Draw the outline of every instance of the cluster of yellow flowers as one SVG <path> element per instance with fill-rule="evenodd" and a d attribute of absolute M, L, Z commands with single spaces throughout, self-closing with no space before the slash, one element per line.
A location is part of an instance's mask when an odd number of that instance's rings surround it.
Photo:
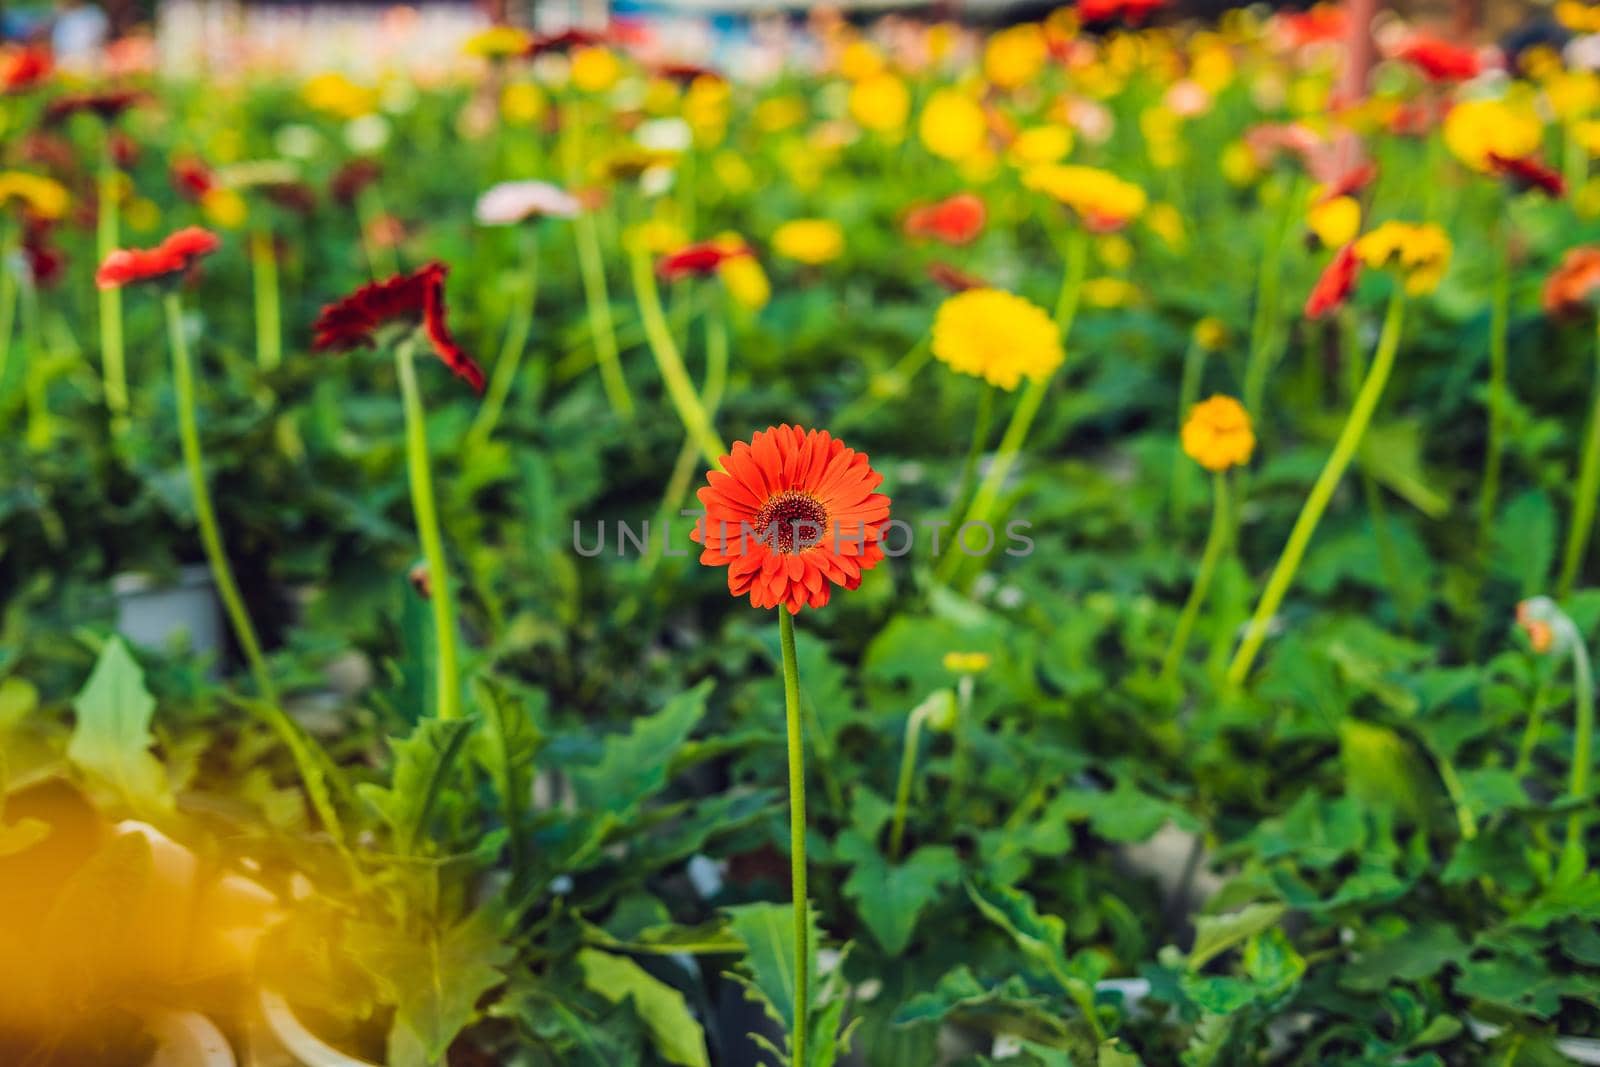
<path fill-rule="evenodd" d="M 1023 176 L 1024 184 L 1029 188 L 1042 192 L 1071 209 L 1087 224 L 1095 228 L 1114 228 L 1134 219 L 1144 211 L 1148 197 L 1142 188 L 1102 169 L 1072 164 L 1046 164 L 1029 169 Z"/>

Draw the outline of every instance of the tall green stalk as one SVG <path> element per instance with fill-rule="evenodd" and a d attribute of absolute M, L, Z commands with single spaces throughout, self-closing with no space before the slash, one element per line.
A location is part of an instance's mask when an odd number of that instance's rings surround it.
<path fill-rule="evenodd" d="M 793 1027 L 790 1046 L 790 1062 L 800 1067 L 807 1065 L 810 967 L 809 914 L 806 862 L 806 808 L 803 728 L 793 618 L 785 607 L 778 608 L 784 679 L 790 801 L 790 828 L 795 986 L 793 1008 Z"/>
<path fill-rule="evenodd" d="M 526 228 L 524 255 L 528 277 L 526 290 L 513 306 L 502 349 L 496 361 L 486 393 L 466 438 L 466 448 L 469 453 L 487 443 L 493 432 L 516 380 L 535 314 L 539 280 L 537 229 L 539 223 L 535 222 Z"/>
<path fill-rule="evenodd" d="M 1576 710 L 1574 744 L 1568 791 L 1569 799 L 1577 805 L 1569 816 L 1565 846 L 1559 868 L 1575 880 L 1588 867 L 1584 842 L 1585 807 L 1589 800 L 1589 782 L 1593 757 L 1594 705 L 1594 680 L 1589 656 L 1582 635 L 1572 626 L 1571 652 L 1573 663 Z"/>
<path fill-rule="evenodd" d="M 670 399 L 687 433 L 711 465 L 716 466 L 727 450 L 716 432 L 687 372 L 663 311 L 648 251 L 642 248 L 633 248 L 629 253 L 632 278 L 648 345 L 660 371 Z"/>
<path fill-rule="evenodd" d="M 1032 424 L 1049 392 L 1053 375 L 1030 378 L 1005 430 L 997 452 L 978 488 L 960 526 L 991 521 L 1007 478 L 1020 454 Z M 1068 238 L 1063 279 L 1057 302 L 1055 318 L 1064 344 L 1070 336 L 1081 294 L 1082 284 L 1087 270 L 1088 238 L 1084 231 L 1077 229 Z M 952 544 L 938 563 L 935 579 L 946 585 L 952 584 L 959 574 L 965 561 L 958 542 L 959 525 L 952 533 Z"/>
<path fill-rule="evenodd" d="M 1597 498 L 1600 494 L 1600 318 L 1596 320 L 1596 373 L 1591 412 L 1581 460 L 1579 476 L 1557 589 L 1557 598 L 1565 598 L 1571 590 L 1578 576 L 1592 534 Z"/>
<path fill-rule="evenodd" d="M 426 417 L 414 368 L 415 334 L 395 345 L 395 356 L 405 414 L 407 468 L 416 527 L 428 570 L 430 596 L 437 646 L 437 714 L 440 719 L 454 719 L 461 715 L 456 616 L 452 586 L 434 496 L 426 432 Z"/>
<path fill-rule="evenodd" d="M 12 267 L 15 238 L 11 227 L 7 226 L 0 236 L 0 389 L 5 385 L 7 375 L 19 295 L 18 278 Z"/>
<path fill-rule="evenodd" d="M 123 335 L 121 289 L 114 287 L 98 289 L 103 391 L 114 434 L 120 435 L 128 426 L 129 401 Z M 119 238 L 118 195 L 120 176 L 113 156 L 110 126 L 104 130 L 105 136 L 97 183 L 97 262 L 102 263 L 117 246 Z"/>
<path fill-rule="evenodd" d="M 1228 669 L 1227 680 L 1236 686 L 1245 679 L 1266 635 L 1267 628 L 1292 583 L 1311 538 L 1346 469 L 1353 458 L 1386 386 L 1398 349 L 1405 305 L 1403 286 L 1397 281 L 1390 301 L 1375 356 L 1330 455 L 1305 502 L 1247 627 L 1244 637 Z"/>
<path fill-rule="evenodd" d="M 282 343 L 279 274 L 277 255 L 272 234 L 266 228 L 258 228 L 251 231 L 249 248 L 252 272 L 258 366 L 264 371 L 276 370 L 282 363 Z"/>
<path fill-rule="evenodd" d="M 965 511 L 980 460 L 987 445 L 993 419 L 996 389 L 992 384 L 985 382 L 982 387 L 973 423 L 972 437 L 960 472 L 947 523 L 952 529 L 958 525 Z"/>
<path fill-rule="evenodd" d="M 1163 661 L 1160 677 L 1164 684 L 1175 679 L 1201 606 L 1204 602 L 1217 566 L 1230 539 L 1231 525 L 1227 474 L 1221 470 L 1213 474 L 1213 514 L 1210 529 L 1193 584 L 1182 610 Z"/>
<path fill-rule="evenodd" d="M 257 633 L 246 609 L 224 547 L 205 476 L 204 463 L 197 423 L 193 367 L 184 327 L 181 297 L 175 287 L 164 295 L 164 304 L 177 405 L 181 449 L 203 547 L 213 578 L 234 632 L 245 655 L 259 695 L 270 704 L 277 705 L 277 692 L 265 660 Z"/>
<path fill-rule="evenodd" d="M 1506 223 L 1503 218 L 1495 225 L 1494 258 L 1495 273 L 1491 297 L 1489 336 L 1489 359 L 1490 367 L 1485 465 L 1479 500 L 1479 544 L 1481 552 L 1487 554 L 1492 535 L 1502 471 L 1508 402 L 1508 339 L 1510 300 L 1510 265 Z"/>
<path fill-rule="evenodd" d="M 1199 396 L 1205 351 L 1198 338 L 1191 335 L 1184 357 L 1180 382 L 1180 390 L 1175 427 L 1180 431 L 1189 412 L 1199 400 Z M 1175 445 L 1172 472 L 1169 487 L 1169 521 L 1175 530 L 1182 520 L 1187 507 L 1189 483 L 1192 472 L 1190 461 L 1180 446 Z"/>
<path fill-rule="evenodd" d="M 1301 199 L 1299 180 L 1294 180 L 1285 194 L 1285 198 L 1268 234 L 1256 286 L 1255 303 L 1244 381 L 1244 404 L 1250 416 L 1258 426 L 1264 422 L 1262 408 L 1266 384 L 1274 363 L 1275 337 L 1279 327 L 1278 321 L 1282 278 L 1282 261 Z"/>

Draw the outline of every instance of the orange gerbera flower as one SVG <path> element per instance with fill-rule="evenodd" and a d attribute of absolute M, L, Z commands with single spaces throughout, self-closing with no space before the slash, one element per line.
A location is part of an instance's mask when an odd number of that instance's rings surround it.
<path fill-rule="evenodd" d="M 756 433 L 750 443 L 737 442 L 697 494 L 707 513 L 690 537 L 704 548 L 699 561 L 710 566 L 727 565 L 729 590 L 735 596 L 749 595 L 754 607 L 785 607 L 795 615 L 803 605 L 819 609 L 828 602 L 832 584 L 857 589 L 863 573 L 885 558 L 881 545 L 890 515 L 890 498 L 875 491 L 883 477 L 870 466 L 868 457 L 825 432 L 784 425 Z"/>
<path fill-rule="evenodd" d="M 96 272 L 96 284 L 101 289 L 115 289 L 131 283 L 168 278 L 185 274 L 202 258 L 215 252 L 221 245 L 220 239 L 209 231 L 192 226 L 174 232 L 152 249 L 117 249 L 108 254 Z"/>
<path fill-rule="evenodd" d="M 1546 313 L 1555 316 L 1573 316 L 1592 312 L 1600 301 L 1600 247 L 1582 246 L 1568 251 L 1561 263 L 1548 277 L 1543 291 L 1542 304 Z"/>

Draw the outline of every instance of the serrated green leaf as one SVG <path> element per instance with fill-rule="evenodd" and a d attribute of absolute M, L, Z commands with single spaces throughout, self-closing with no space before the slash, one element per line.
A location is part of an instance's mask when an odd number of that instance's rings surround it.
<path fill-rule="evenodd" d="M 841 837 L 840 857 L 854 866 L 843 887 L 844 894 L 856 902 L 858 913 L 879 945 L 891 956 L 898 956 L 909 944 L 917 922 L 924 910 L 960 879 L 961 864 L 953 848 L 931 845 L 918 849 L 900 863 L 892 864 L 869 842 L 854 833 L 847 833 Z"/>
<path fill-rule="evenodd" d="M 1241 944 L 1258 933 L 1276 926 L 1281 920 L 1287 909 L 1280 903 L 1254 903 L 1236 912 L 1218 916 L 1200 916 L 1195 921 L 1196 931 L 1194 944 L 1188 956 L 1188 966 L 1191 971 L 1197 971 L 1217 956 Z"/>
<path fill-rule="evenodd" d="M 476 724 L 473 718 L 445 720 L 430 718 L 420 720 L 410 736 L 404 739 L 390 739 L 394 760 L 391 786 L 387 789 L 369 784 L 361 786 L 360 793 L 375 809 L 392 831 L 398 851 L 402 854 L 412 853 L 441 795 L 454 780 L 453 771 Z"/>
<path fill-rule="evenodd" d="M 622 815 L 666 787 L 674 757 L 704 715 L 706 701 L 713 685 L 709 680 L 673 698 L 659 712 L 636 721 L 626 733 L 609 735 L 605 740 L 602 758 L 597 765 L 570 768 L 571 778 L 580 803 L 586 807 Z"/>
<path fill-rule="evenodd" d="M 631 999 L 635 1010 L 648 1028 L 656 1050 L 667 1062 L 685 1067 L 707 1067 L 708 1059 L 703 1031 L 689 1010 L 686 1000 L 679 991 L 654 977 L 629 958 L 586 947 L 578 953 L 577 962 L 590 989 L 612 1002 Z"/>
<path fill-rule="evenodd" d="M 120 801 L 138 812 L 170 812 L 174 803 L 166 770 L 149 750 L 154 740 L 150 727 L 156 703 L 144 686 L 143 674 L 121 638 L 114 635 L 105 643 L 88 680 L 73 702 L 78 717 L 67 751 L 68 759 L 80 770 L 115 790 Z"/>

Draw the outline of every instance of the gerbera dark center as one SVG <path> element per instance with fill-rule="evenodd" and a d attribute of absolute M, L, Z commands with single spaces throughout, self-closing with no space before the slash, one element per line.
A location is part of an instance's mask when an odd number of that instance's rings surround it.
<path fill-rule="evenodd" d="M 822 541 L 826 531 L 828 516 L 827 510 L 813 495 L 799 491 L 787 491 L 773 496 L 758 510 L 754 525 L 759 537 L 780 554 L 795 554 L 816 546 Z"/>

